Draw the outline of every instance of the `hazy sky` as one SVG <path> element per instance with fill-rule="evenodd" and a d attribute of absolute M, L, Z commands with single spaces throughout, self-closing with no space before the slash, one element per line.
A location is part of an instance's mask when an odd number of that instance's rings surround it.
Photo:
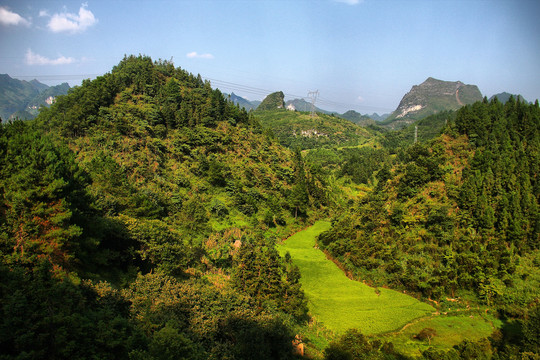
<path fill-rule="evenodd" d="M 483 95 L 489 96 L 504 91 L 522 94 L 529 102 L 540 97 L 540 1 L 536 0 L 418 0 L 299 0 L 295 1 L 233 0 L 198 1 L 134 0 L 52 1 L 0 0 L 0 72 L 24 80 L 37 79 L 50 85 L 66 82 L 77 86 L 83 78 L 92 78 L 110 71 L 126 54 L 148 55 L 155 59 L 172 59 L 175 65 L 208 79 L 224 92 L 234 92 L 251 100 L 263 98 L 267 93 L 281 90 L 290 98 L 307 96 L 308 91 L 320 90 L 319 108 L 343 112 L 351 108 L 363 113 L 394 111 L 405 92 L 429 77 L 478 85 Z"/>

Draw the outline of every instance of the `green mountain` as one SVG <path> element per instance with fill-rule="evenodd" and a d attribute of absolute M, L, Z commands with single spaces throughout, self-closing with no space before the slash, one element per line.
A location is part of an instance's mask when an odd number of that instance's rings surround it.
<path fill-rule="evenodd" d="M 373 125 L 375 124 L 375 120 L 371 118 L 371 117 L 367 115 L 363 115 L 353 110 L 350 110 L 339 116 L 340 117 L 350 121 L 358 125 L 363 126 Z"/>
<path fill-rule="evenodd" d="M 0 116 L 3 120 L 7 120 L 11 118 L 18 117 L 22 119 L 29 119 L 33 118 L 37 115 L 38 111 L 41 106 L 50 106 L 54 98 L 60 95 L 65 95 L 71 87 L 66 83 L 56 86 L 50 87 L 35 80 L 29 82 L 22 80 L 13 79 L 8 74 L 0 74 Z"/>
<path fill-rule="evenodd" d="M 368 116 L 374 120 L 378 122 L 384 121 L 386 119 L 391 115 L 386 113 L 381 115 L 378 114 L 378 113 L 374 113 L 370 115 L 366 115 Z"/>
<path fill-rule="evenodd" d="M 430 77 L 420 85 L 415 85 L 402 99 L 396 110 L 385 120 L 381 124 L 393 129 L 403 127 L 415 121 L 438 112 L 448 110 L 456 110 L 467 104 L 471 104 L 482 99 L 482 95 L 476 85 L 466 85 L 459 81 L 455 82 L 445 81 L 438 80 Z"/>
<path fill-rule="evenodd" d="M 392 152 L 396 152 L 405 147 L 411 146 L 415 141 L 420 142 L 426 142 L 439 136 L 444 128 L 455 119 L 456 111 L 443 111 L 426 117 L 398 130 L 393 130 L 385 132 L 381 141 L 381 142 L 386 148 Z"/>
<path fill-rule="evenodd" d="M 505 92 L 501 92 L 503 93 L 496 94 L 489 98 L 489 101 L 491 101 L 495 98 L 497 98 L 499 102 L 505 103 L 509 100 L 511 96 L 515 99 L 517 100 L 518 99 L 523 102 L 528 103 L 530 103 L 524 99 L 523 96 L 519 95 L 512 94 Z"/>
<path fill-rule="evenodd" d="M 441 136 L 409 146 L 380 147 L 384 130 L 359 127 L 346 119 L 324 114 L 311 115 L 277 108 L 284 102 L 282 92 L 266 102 L 270 110 L 246 111 L 202 79 L 166 61 L 155 61 L 145 56 L 127 56 L 108 73 L 74 88 L 31 121 L 15 121 L 0 125 L 0 346 L 3 358 L 104 359 L 297 359 L 301 358 L 324 359 L 532 359 L 538 355 L 538 321 L 540 317 L 539 181 L 540 107 L 511 99 L 506 103 L 482 101 L 423 119 L 431 129 L 448 120 Z M 314 307 L 301 288 L 309 282 L 319 301 L 317 311 L 331 319 L 335 308 L 344 321 L 332 325 L 345 331 L 336 334 L 308 310 Z M 355 317 L 370 329 L 367 337 L 347 322 Z M 278 248 L 292 250 L 279 255 L 277 244 L 295 232 L 297 241 Z M 437 310 L 423 317 L 412 309 L 417 306 Z M 378 330 L 371 327 L 374 317 L 389 319 Z M 346 293 L 354 279 L 364 281 L 353 293 Z M 354 316 L 346 317 L 352 301 L 356 307 Z M 333 277 L 324 272 L 332 260 Z M 401 329 L 393 327 L 416 318 Z M 332 218 L 313 227 L 315 220 Z"/>
<path fill-rule="evenodd" d="M 287 100 L 286 105 L 287 109 L 291 110 L 291 106 L 293 107 L 292 110 L 304 112 L 311 112 L 311 103 L 306 101 L 303 99 L 294 99 L 292 100 Z M 319 108 L 315 106 L 314 110 L 316 113 L 331 114 L 332 114 L 332 112 Z"/>
<path fill-rule="evenodd" d="M 284 95 L 283 91 L 279 91 L 268 95 L 265 98 L 257 108 L 257 111 L 283 109 L 285 108 Z"/>

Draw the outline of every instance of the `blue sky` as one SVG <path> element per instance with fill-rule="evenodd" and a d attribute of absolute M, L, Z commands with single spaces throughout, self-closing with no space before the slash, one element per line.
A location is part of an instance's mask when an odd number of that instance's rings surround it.
<path fill-rule="evenodd" d="M 290 98 L 307 96 L 308 91 L 319 90 L 318 107 L 341 112 L 351 109 L 364 113 L 393 111 L 405 93 L 429 77 L 478 85 L 483 95 L 489 96 L 504 91 L 521 94 L 530 101 L 540 97 L 540 0 L 341 0 L 273 0 L 198 0 L 124 0 L 54 1 L 0 0 L 0 72 L 25 80 L 37 79 L 50 85 L 66 82 L 76 86 L 85 78 L 92 78 L 110 71 L 126 54 L 144 54 L 156 59 L 172 59 L 175 65 L 208 79 L 224 92 L 234 92 L 251 100 L 262 99 L 267 93 L 281 90 Z"/>

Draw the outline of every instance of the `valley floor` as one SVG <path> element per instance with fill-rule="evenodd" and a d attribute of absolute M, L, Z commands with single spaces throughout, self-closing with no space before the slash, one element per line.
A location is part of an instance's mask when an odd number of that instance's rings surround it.
<path fill-rule="evenodd" d="M 331 227 L 328 221 L 319 221 L 311 227 L 292 236 L 279 246 L 279 252 L 283 255 L 289 252 L 293 261 L 300 268 L 302 287 L 308 299 L 310 311 L 315 320 L 337 334 L 343 333 L 347 330 L 353 328 L 359 329 L 363 334 L 380 334 L 398 329 L 413 320 L 427 315 L 435 311 L 433 307 L 401 292 L 383 288 L 373 288 L 360 282 L 349 279 L 332 261 L 328 260 L 322 251 L 316 248 L 316 236 Z"/>

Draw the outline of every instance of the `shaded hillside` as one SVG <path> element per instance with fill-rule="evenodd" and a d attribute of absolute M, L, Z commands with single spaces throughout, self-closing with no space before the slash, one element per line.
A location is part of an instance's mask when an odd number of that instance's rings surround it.
<path fill-rule="evenodd" d="M 403 127 L 415 121 L 438 112 L 448 110 L 456 110 L 467 104 L 471 104 L 482 99 L 482 95 L 476 85 L 466 85 L 459 81 L 455 82 L 445 81 L 438 80 L 430 77 L 420 85 L 415 85 L 402 99 L 398 107 L 382 124 L 393 129 Z"/>
<path fill-rule="evenodd" d="M 318 114 L 314 118 L 307 113 L 303 113 L 285 110 L 263 111 L 258 110 L 255 114 L 256 119 L 260 121 L 263 128 L 270 130 L 276 137 L 281 144 L 290 148 L 312 149 L 313 148 L 339 146 L 352 146 L 364 142 L 371 137 L 370 130 L 359 126 L 347 120 L 332 115 Z"/>
<path fill-rule="evenodd" d="M 71 87 L 66 83 L 56 86 L 50 87 L 35 80 L 29 82 L 12 78 L 6 74 L 0 74 L 0 116 L 4 121 L 14 117 L 18 117 L 22 119 L 30 119 L 36 117 L 40 106 L 50 106 L 54 98 L 60 95 L 65 95 Z"/>
<path fill-rule="evenodd" d="M 292 358 L 293 327 L 306 319 L 307 309 L 294 267 L 284 262 L 275 250 L 273 237 L 303 225 L 312 212 L 326 204 L 321 181 L 303 162 L 301 155 L 288 150 L 266 134 L 246 111 L 229 102 L 207 82 L 167 62 L 153 62 L 149 57 L 125 57 L 110 73 L 84 82 L 39 115 L 35 121 L 0 125 L 0 276 L 0 300 L 2 311 L 0 348 L 11 357 L 52 358 L 85 358 L 162 358 L 163 352 L 189 359 L 255 358 L 259 359 Z"/>

